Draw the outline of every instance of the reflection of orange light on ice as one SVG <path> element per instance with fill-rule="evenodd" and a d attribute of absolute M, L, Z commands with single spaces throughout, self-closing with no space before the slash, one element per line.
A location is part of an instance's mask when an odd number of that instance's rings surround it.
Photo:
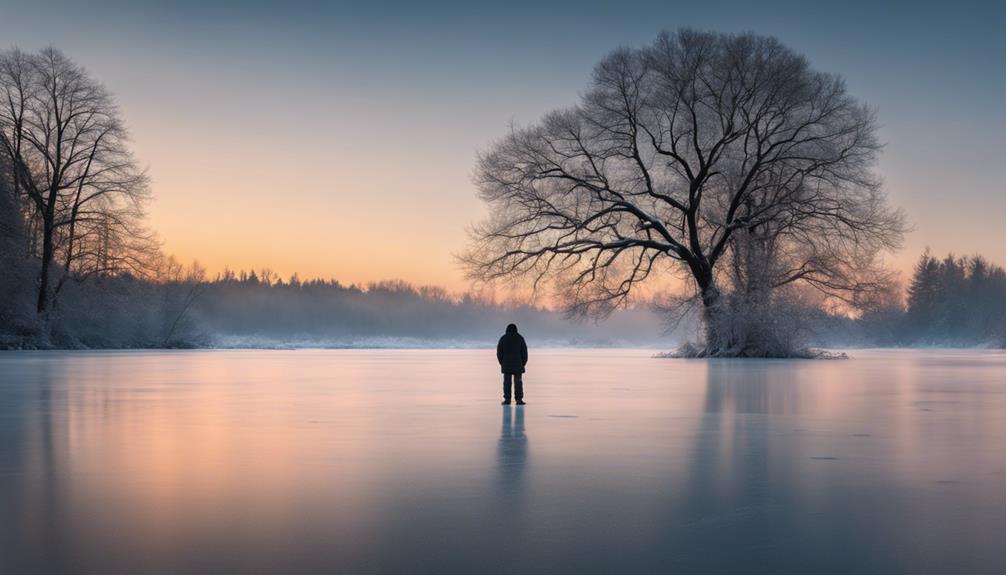
<path fill-rule="evenodd" d="M 60 387 L 65 396 L 54 399 L 65 407 L 32 441 L 37 444 L 42 436 L 51 436 L 51 455 L 34 461 L 38 474 L 54 472 L 73 481 L 61 485 L 66 494 L 38 493 L 40 499 L 68 496 L 76 512 L 100 521 L 125 521 L 129 531 L 122 535 L 152 542 L 178 535 L 182 526 L 218 522 L 220 515 L 268 518 L 268 525 L 257 526 L 267 532 L 286 522 L 295 522 L 303 509 L 302 494 L 322 492 L 348 496 L 332 502 L 333 510 L 347 510 L 365 504 L 369 496 L 357 487 L 366 484 L 367 467 L 360 464 L 368 448 L 368 438 L 359 428 L 338 425 L 336 414 L 355 409 L 354 396 L 312 394 L 312 404 L 296 401 L 297 387 L 287 383 L 281 364 L 257 359 L 252 352 L 237 362 L 227 353 L 194 353 L 178 364 L 166 356 L 128 357 L 131 380 L 111 380 L 123 373 L 115 356 L 101 356 L 73 362 L 73 372 L 64 374 L 73 384 Z M 339 473 L 319 473 L 330 465 L 316 466 L 319 443 L 338 441 Z M 317 383 L 326 386 L 341 376 L 334 375 Z M 45 447 L 36 444 L 31 453 L 46 453 Z M 256 530 L 254 522 L 240 528 Z"/>
<path fill-rule="evenodd" d="M 715 361 L 653 359 L 651 350 L 533 350 L 526 383 L 530 406 L 520 408 L 522 431 L 515 440 L 516 418 L 500 426 L 499 378 L 491 349 L 480 350 L 238 351 L 83 354 L 58 362 L 39 393 L 55 394 L 24 410 L 19 524 L 31 540 L 46 541 L 54 514 L 93 549 L 139 549 L 170 558 L 182 547 L 201 548 L 209 537 L 231 537 L 235 542 L 282 546 L 318 524 L 326 541 L 334 533 L 350 534 L 344 541 L 377 541 L 401 513 L 424 507 L 430 501 L 477 506 L 499 499 L 499 490 L 525 489 L 518 500 L 529 509 L 554 503 L 555 487 L 574 477 L 600 492 L 640 495 L 625 501 L 655 525 L 669 514 L 646 497 L 681 497 L 675 505 L 689 506 L 689 501 L 743 501 L 751 487 L 767 489 L 802 509 L 827 509 L 847 486 L 893 490 L 905 497 L 926 497 L 938 480 L 969 480 L 969 501 L 995 501 L 997 484 L 988 478 L 1003 470 L 999 438 L 1006 434 L 1002 393 L 994 393 L 994 374 L 976 365 L 945 368 L 914 353 L 855 351 L 850 361 Z"/>

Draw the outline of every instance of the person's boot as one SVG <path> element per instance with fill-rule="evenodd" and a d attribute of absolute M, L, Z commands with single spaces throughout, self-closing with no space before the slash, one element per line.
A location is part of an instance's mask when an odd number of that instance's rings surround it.
<path fill-rule="evenodd" d="M 504 399 L 501 403 L 501 405 L 510 405 L 511 403 L 512 402 L 508 399 Z M 522 402 L 517 402 L 520 403 Z"/>
<path fill-rule="evenodd" d="M 518 399 L 516 402 L 516 405 L 525 405 L 525 403 L 522 399 Z"/>

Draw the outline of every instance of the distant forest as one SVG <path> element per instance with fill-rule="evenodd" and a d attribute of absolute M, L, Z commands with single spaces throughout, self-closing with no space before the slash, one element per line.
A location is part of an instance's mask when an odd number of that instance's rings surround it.
<path fill-rule="evenodd" d="M 30 290 L 32 270 L 22 270 L 26 284 L 5 283 L 0 308 L 0 347 L 18 349 L 47 348 L 340 347 L 463 347 L 492 345 L 509 322 L 516 322 L 536 346 L 652 346 L 660 344 L 664 327 L 660 316 L 646 307 L 620 311 L 602 323 L 567 321 L 561 313 L 526 303 L 502 302 L 471 294 L 453 295 L 438 287 L 416 287 L 401 281 L 377 282 L 365 286 L 345 285 L 333 280 L 300 281 L 295 277 L 285 281 L 267 272 L 224 273 L 206 282 L 197 266 L 186 270 L 172 264 L 169 273 L 153 279 L 124 274 L 96 276 L 81 282 L 69 282 L 44 325 L 33 310 Z"/>
<path fill-rule="evenodd" d="M 879 346 L 903 346 L 1006 347 L 1006 271 L 981 256 L 963 257 L 947 256 L 941 259 L 934 257 L 928 251 L 919 258 L 906 291 L 907 302 L 902 303 L 900 294 L 893 294 L 891 299 L 872 307 L 856 323 L 866 344 Z"/>
<path fill-rule="evenodd" d="M 184 268 L 168 258 L 154 276 L 143 278 L 127 273 L 105 274 L 68 282 L 44 324 L 32 306 L 38 264 L 30 258 L 7 256 L 3 260 L 4 275 L 0 279 L 0 349 L 60 348 L 321 347 L 458 347 L 491 345 L 506 323 L 516 321 L 532 343 L 541 346 L 672 346 L 691 336 L 698 327 L 693 318 L 684 318 L 673 331 L 657 307 L 645 302 L 600 322 L 568 320 L 559 312 L 517 301 L 502 302 L 474 294 L 452 294 L 438 287 L 417 287 L 401 281 L 379 282 L 365 286 L 345 285 L 333 280 L 300 281 L 296 275 L 285 280 L 269 272 L 224 272 L 209 280 L 198 266 Z M 802 339 L 811 345 L 831 347 L 899 347 L 903 346 L 1006 347 L 1006 271 L 979 256 L 936 258 L 927 253 L 920 258 L 906 291 L 892 286 L 888 298 L 870 304 L 858 315 L 830 312 L 814 307 L 794 311 Z M 13 247 L 5 234 L 0 249 Z"/>

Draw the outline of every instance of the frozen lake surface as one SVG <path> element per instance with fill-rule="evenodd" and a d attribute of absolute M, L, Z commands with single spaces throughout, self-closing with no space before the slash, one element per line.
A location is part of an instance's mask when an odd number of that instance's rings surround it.
<path fill-rule="evenodd" d="M 996 352 L 919 351 L 854 351 L 849 361 L 714 361 L 653 359 L 647 350 L 533 350 L 526 380 L 527 407 L 504 407 L 492 350 L 255 351 L 0 353 L 0 573 L 699 573 L 890 574 L 1006 572 L 1006 353 Z"/>

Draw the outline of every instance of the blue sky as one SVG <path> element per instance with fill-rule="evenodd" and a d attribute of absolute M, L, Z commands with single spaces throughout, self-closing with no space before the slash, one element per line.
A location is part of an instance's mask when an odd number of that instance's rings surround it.
<path fill-rule="evenodd" d="M 730 32 L 749 30 L 778 37 L 822 70 L 843 74 L 853 95 L 877 108 L 887 147 L 880 166 L 893 202 L 905 208 L 914 229 L 892 263 L 905 270 L 927 244 L 937 252 L 984 253 L 1006 265 L 1005 193 L 1006 161 L 1006 2 L 904 3 L 860 2 L 500 2 L 496 3 L 394 2 L 102 2 L 100 7 L 64 2 L 0 0 L 0 44 L 31 50 L 52 44 L 81 62 L 117 94 L 141 160 L 150 167 L 156 199 L 149 212 L 169 251 L 210 266 L 252 267 L 362 281 L 391 277 L 461 287 L 461 277 L 450 255 L 464 246 L 466 225 L 483 215 L 470 180 L 475 154 L 503 133 L 510 121 L 529 123 L 551 109 L 573 104 L 586 85 L 593 64 L 618 45 L 645 45 L 661 30 L 687 26 Z"/>

